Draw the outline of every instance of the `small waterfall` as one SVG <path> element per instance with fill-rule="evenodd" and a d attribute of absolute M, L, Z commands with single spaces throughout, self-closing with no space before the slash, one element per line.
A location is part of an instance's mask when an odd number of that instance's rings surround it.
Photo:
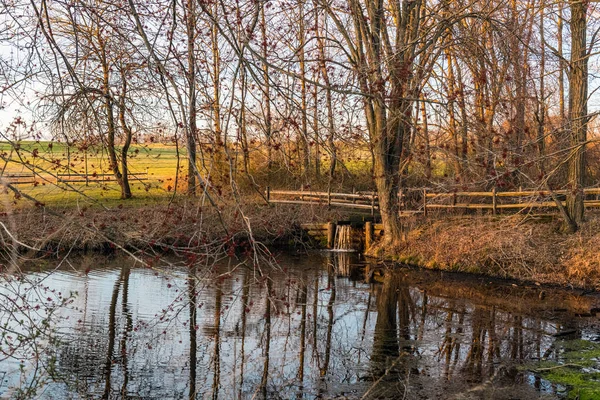
<path fill-rule="evenodd" d="M 337 225 L 336 230 L 333 250 L 340 251 L 355 251 L 352 247 L 352 227 L 349 225 Z"/>

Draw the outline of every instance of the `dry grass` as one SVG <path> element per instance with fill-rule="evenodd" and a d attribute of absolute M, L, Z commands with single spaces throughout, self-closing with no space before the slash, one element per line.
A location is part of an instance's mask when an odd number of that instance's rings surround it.
<path fill-rule="evenodd" d="M 590 217 L 587 222 L 577 234 L 573 235 L 566 240 L 563 250 L 564 254 L 561 258 L 561 263 L 569 280 L 575 282 L 585 282 L 597 288 L 600 288 L 600 215 L 597 214 Z"/>
<path fill-rule="evenodd" d="M 267 206 L 257 198 L 245 199 L 240 206 L 230 199 L 221 202 L 218 209 L 203 201 L 184 198 L 171 203 L 125 206 L 119 206 L 108 210 L 96 207 L 51 209 L 43 208 L 24 208 L 0 214 L 0 220 L 19 241 L 35 248 L 63 252 L 72 249 L 106 250 L 110 241 L 120 246 L 140 249 L 155 248 L 167 250 L 188 249 L 210 246 L 229 246 L 233 243 L 247 243 L 251 238 L 264 244 L 297 244 L 300 223 L 311 222 L 341 218 L 337 211 L 328 211 L 320 207 L 316 208 L 295 206 Z M 4 231 L 0 231 L 0 245 L 10 245 L 11 239 Z"/>
<path fill-rule="evenodd" d="M 509 278 L 549 284 L 558 284 L 576 287 L 600 289 L 600 214 L 589 215 L 589 220 L 577 234 L 560 234 L 560 220 L 536 220 L 517 215 L 497 218 L 464 216 L 456 218 L 423 221 L 411 231 L 397 249 L 385 251 L 386 255 L 399 261 L 427 268 L 482 274 L 502 278 Z"/>

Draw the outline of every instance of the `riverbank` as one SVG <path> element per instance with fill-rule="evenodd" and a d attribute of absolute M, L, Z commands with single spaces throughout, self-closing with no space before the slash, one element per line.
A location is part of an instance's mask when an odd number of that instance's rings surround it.
<path fill-rule="evenodd" d="M 257 199 L 245 199 L 241 202 L 227 201 L 214 208 L 206 202 L 181 198 L 171 202 L 127 205 L 127 201 L 109 209 L 98 207 L 33 207 L 14 210 L 0 214 L 0 221 L 6 229 L 0 229 L 0 240 L 4 250 L 10 250 L 16 242 L 20 253 L 84 251 L 111 252 L 118 248 L 137 250 L 155 250 L 159 252 L 204 250 L 208 254 L 247 250 L 251 242 L 259 242 L 268 246 L 308 246 L 299 226 L 303 224 L 345 219 L 344 211 L 308 206 L 284 206 L 268 207 Z M 418 217 L 403 220 L 408 233 L 397 248 L 374 247 L 369 253 L 378 259 L 392 261 L 429 269 L 476 274 L 503 279 L 512 279 L 542 284 L 600 291 L 600 213 L 588 213 L 588 220 L 579 232 L 572 234 L 560 233 L 561 221 L 555 216 L 486 216 Z"/>
<path fill-rule="evenodd" d="M 304 245 L 299 228 L 301 222 L 312 222 L 341 218 L 340 212 L 319 207 L 268 207 L 257 199 L 237 203 L 233 201 L 222 202 L 217 206 L 212 206 L 207 200 L 182 198 L 171 202 L 129 205 L 125 203 L 108 209 L 97 207 L 29 207 L 0 213 L 0 222 L 6 227 L 0 230 L 0 243 L 4 250 L 10 250 L 16 243 L 21 253 L 35 251 L 58 253 L 70 251 L 112 251 L 118 248 L 137 250 L 153 249 L 158 251 L 212 249 L 216 252 L 227 252 L 244 249 L 235 247 L 239 245 L 247 246 L 251 242 L 259 242 L 265 245 Z"/>
<path fill-rule="evenodd" d="M 576 234 L 567 234 L 560 231 L 561 222 L 557 216 L 544 216 L 540 217 L 519 215 L 495 217 L 489 216 L 466 216 L 410 221 L 410 229 L 401 244 L 396 249 L 376 247 L 369 252 L 375 257 L 430 269 L 478 274 L 505 279 L 514 279 L 542 284 L 558 285 L 600 291 L 600 214 L 588 212 L 588 220 Z"/>

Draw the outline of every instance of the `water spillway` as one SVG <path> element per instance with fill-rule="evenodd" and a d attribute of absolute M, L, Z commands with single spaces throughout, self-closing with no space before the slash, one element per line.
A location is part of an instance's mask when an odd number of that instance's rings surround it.
<path fill-rule="evenodd" d="M 338 251 L 356 251 L 353 248 L 353 244 L 352 229 L 351 225 L 337 225 L 336 230 L 333 250 Z"/>

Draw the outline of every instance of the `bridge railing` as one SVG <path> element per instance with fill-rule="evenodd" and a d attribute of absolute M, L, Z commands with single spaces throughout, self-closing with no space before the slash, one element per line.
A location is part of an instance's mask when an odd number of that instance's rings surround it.
<path fill-rule="evenodd" d="M 266 197 L 268 201 L 272 203 L 291 204 L 317 204 L 338 207 L 343 207 L 366 210 L 371 210 L 372 213 L 379 210 L 378 197 L 375 192 L 338 193 L 332 192 L 306 191 L 296 191 L 274 190 L 267 189 Z"/>
<path fill-rule="evenodd" d="M 429 189 L 420 189 L 413 188 L 398 192 L 401 212 L 427 214 L 428 210 L 439 209 L 474 209 L 489 210 L 494 214 L 501 210 L 513 210 L 533 208 L 556 208 L 558 202 L 565 206 L 565 196 L 568 190 L 559 190 L 553 191 L 541 190 L 498 191 L 494 188 L 490 191 L 478 191 L 434 192 Z M 266 194 L 267 199 L 270 203 L 283 204 L 293 204 L 320 205 L 332 207 L 340 207 L 368 211 L 375 215 L 379 210 L 379 199 L 376 192 L 362 192 L 346 193 L 311 191 L 305 190 L 298 191 L 280 190 L 272 190 L 268 188 Z M 584 203 L 587 208 L 600 208 L 600 188 L 587 188 L 583 190 L 585 197 L 595 196 L 595 199 L 585 199 Z"/>

